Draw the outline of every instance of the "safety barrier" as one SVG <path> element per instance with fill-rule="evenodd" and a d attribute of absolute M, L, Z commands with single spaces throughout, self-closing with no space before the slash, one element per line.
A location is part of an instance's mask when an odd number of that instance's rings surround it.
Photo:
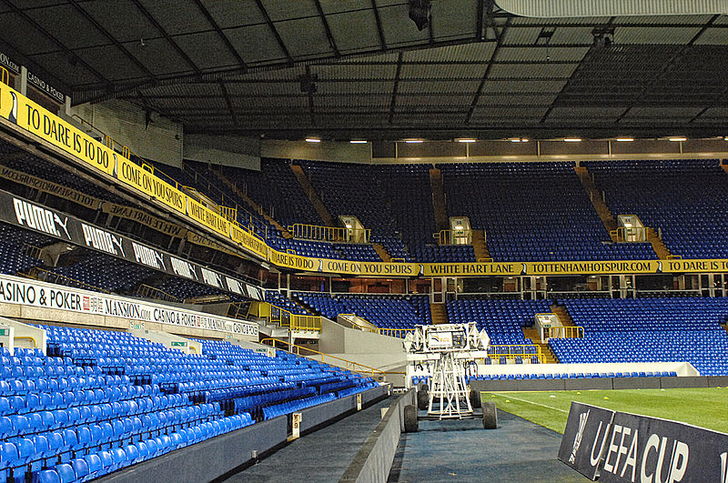
<path fill-rule="evenodd" d="M 543 334 L 543 339 L 554 338 L 584 338 L 584 328 L 581 326 L 554 326 L 556 327 L 543 328 L 544 333 Z"/>
<path fill-rule="evenodd" d="M 405 338 L 407 334 L 414 332 L 416 330 L 413 328 L 380 328 L 376 331 L 381 335 L 388 336 L 398 338 Z"/>
<path fill-rule="evenodd" d="M 252 302 L 247 314 L 264 319 L 267 323 L 278 324 L 282 327 L 286 327 L 292 330 L 313 331 L 321 331 L 321 317 L 319 316 L 296 314 L 267 302 Z"/>
<path fill-rule="evenodd" d="M 516 344 L 514 345 L 491 345 L 488 349 L 488 354 L 491 359 L 496 359 L 504 356 L 507 359 L 516 359 L 517 357 L 526 358 L 537 356 L 540 363 L 545 363 L 545 357 L 539 345 L 527 344 L 522 345 Z"/>
<path fill-rule="evenodd" d="M 472 245 L 472 235 L 471 231 L 466 231 L 441 230 L 433 235 L 433 238 L 437 241 L 438 245 L 442 246 L 447 245 Z"/>
<path fill-rule="evenodd" d="M 314 225 L 297 223 L 289 226 L 288 229 L 294 239 L 330 242 L 359 243 L 364 244 L 369 243 L 371 231 L 370 229 L 360 229 Z"/>
<path fill-rule="evenodd" d="M 158 288 L 150 286 L 146 284 L 141 284 L 136 291 L 136 295 L 140 297 L 145 298 L 167 301 L 172 302 L 181 302 L 181 300 L 175 296 Z"/>
<path fill-rule="evenodd" d="M 290 330 L 316 331 L 321 331 L 321 316 L 290 314 Z"/>
<path fill-rule="evenodd" d="M 67 276 L 54 272 L 49 271 L 38 267 L 34 267 L 24 274 L 19 274 L 27 278 L 58 284 L 109 294 L 113 293 L 107 290 Z"/>
<path fill-rule="evenodd" d="M 318 361 L 324 363 L 330 363 L 326 361 L 331 361 L 330 365 L 344 368 L 364 375 L 382 380 L 387 373 L 379 369 L 346 359 L 321 352 L 307 347 L 294 344 L 290 342 L 274 338 L 263 338 L 260 343 L 269 345 L 275 348 L 283 348 L 289 352 L 304 357 L 314 358 Z"/>

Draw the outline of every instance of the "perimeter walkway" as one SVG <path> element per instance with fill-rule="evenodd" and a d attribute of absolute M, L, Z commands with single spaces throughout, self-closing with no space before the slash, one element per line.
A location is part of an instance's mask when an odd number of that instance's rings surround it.
<path fill-rule="evenodd" d="M 388 398 L 322 429 L 309 434 L 284 447 L 255 465 L 250 467 L 226 480 L 232 482 L 268 482 L 297 481 L 309 483 L 322 482 L 338 482 L 363 444 L 381 420 L 381 409 L 389 406 L 395 398 Z"/>
<path fill-rule="evenodd" d="M 495 430 L 484 430 L 480 419 L 456 421 L 419 421 L 419 432 L 402 435 L 389 480 L 391 482 L 436 482 L 440 481 L 515 482 L 583 482 L 588 480 L 556 459 L 560 443 L 561 435 L 511 414 L 499 411 L 499 428 Z"/>

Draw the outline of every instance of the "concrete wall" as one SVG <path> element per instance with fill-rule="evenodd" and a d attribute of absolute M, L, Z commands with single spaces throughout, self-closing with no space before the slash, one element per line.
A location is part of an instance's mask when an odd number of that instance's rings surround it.
<path fill-rule="evenodd" d="M 36 348 L 41 349 L 45 354 L 47 351 L 47 339 L 45 330 L 22 323 L 12 319 L 0 317 L 0 327 L 6 327 L 10 329 L 10 333 L 6 340 L 0 340 L 6 348 L 8 348 L 10 353 L 13 354 L 15 348 Z"/>
<path fill-rule="evenodd" d="M 183 151 L 183 132 L 182 125 L 169 120 L 153 112 L 148 122 L 146 111 L 135 105 L 121 100 L 114 100 L 97 104 L 85 104 L 71 108 L 71 114 L 78 116 L 91 124 L 100 131 L 110 136 L 117 142 L 128 147 L 137 155 L 163 163 L 177 166 L 181 166 Z M 89 125 L 79 125 L 85 131 Z"/>
<path fill-rule="evenodd" d="M 403 339 L 380 335 L 355 329 L 346 328 L 328 319 L 322 318 L 322 327 L 319 342 L 319 351 L 332 354 L 400 354 L 404 357 Z"/>
<path fill-rule="evenodd" d="M 259 171 L 261 167 L 260 154 L 260 140 L 256 139 L 228 136 L 219 136 L 194 134 L 184 136 L 184 158 L 205 163 L 211 163 Z"/>

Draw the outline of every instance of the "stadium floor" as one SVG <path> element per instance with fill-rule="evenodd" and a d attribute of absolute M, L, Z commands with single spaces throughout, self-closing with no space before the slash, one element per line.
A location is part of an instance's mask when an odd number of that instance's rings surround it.
<path fill-rule="evenodd" d="M 294 481 L 303 481 L 307 483 L 324 482 L 331 483 L 340 479 L 361 447 L 382 418 L 380 408 L 388 408 L 395 398 L 387 398 L 361 411 L 351 415 L 335 423 L 308 434 L 282 448 L 256 464 L 232 476 L 225 481 L 233 482 L 244 481 L 267 482 Z"/>
<path fill-rule="evenodd" d="M 419 421 L 419 432 L 402 434 L 388 482 L 458 481 L 569 482 L 583 482 L 588 480 L 556 459 L 561 438 L 560 434 L 508 413 L 499 410 L 499 428 L 495 430 L 483 430 L 481 419 L 450 421 Z"/>

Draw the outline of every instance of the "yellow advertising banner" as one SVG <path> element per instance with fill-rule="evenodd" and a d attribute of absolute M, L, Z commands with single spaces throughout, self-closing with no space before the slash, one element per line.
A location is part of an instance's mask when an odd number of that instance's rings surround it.
<path fill-rule="evenodd" d="M 179 238 L 184 237 L 188 230 L 181 226 L 161 219 L 150 214 L 146 211 L 128 206 L 120 205 L 108 202 L 103 202 L 101 210 L 110 215 L 135 221 L 167 235 Z"/>
<path fill-rule="evenodd" d="M 102 201 L 96 198 L 71 188 L 40 178 L 13 169 L 5 166 L 0 166 L 0 177 L 38 190 L 73 202 L 79 205 L 95 210 L 101 206 Z"/>
<path fill-rule="evenodd" d="M 728 260 L 724 259 L 675 259 L 671 260 L 661 260 L 662 272 L 669 273 L 683 273 L 687 272 L 696 273 L 705 273 L 728 272 Z"/>
<path fill-rule="evenodd" d="M 188 197 L 174 186 L 159 178 L 149 171 L 122 156 L 114 154 L 117 160 L 116 178 L 128 185 L 132 186 L 146 194 L 159 200 L 176 211 L 185 214 L 187 210 L 187 205 L 186 201 Z"/>
<path fill-rule="evenodd" d="M 198 221 L 216 232 L 229 237 L 230 235 L 230 222 L 226 219 L 190 197 L 187 197 L 187 215 Z"/>
<path fill-rule="evenodd" d="M 320 271 L 321 261 L 320 259 L 310 258 L 300 256 L 288 253 L 280 252 L 269 248 L 269 261 L 277 266 L 287 268 L 304 271 L 312 271 L 310 272 Z"/>
<path fill-rule="evenodd" d="M 660 262 L 656 260 L 628 260 L 624 261 L 575 261 L 553 262 L 524 262 L 525 275 L 568 275 L 591 274 L 624 274 L 657 273 L 660 266 Z"/>
<path fill-rule="evenodd" d="M 108 174 L 113 175 L 116 152 L 82 131 L 51 113 L 41 106 L 35 103 L 8 86 L 0 82 L 0 116 L 43 139 L 58 148 L 80 159 L 87 164 Z"/>
<path fill-rule="evenodd" d="M 523 271 L 523 264 L 510 262 L 475 262 L 471 263 L 429 263 L 423 264 L 423 276 L 440 277 L 465 277 L 494 275 L 511 276 L 520 275 Z"/>
<path fill-rule="evenodd" d="M 370 262 L 364 262 L 344 260 L 324 259 L 320 259 L 320 271 L 328 273 L 337 273 L 368 276 L 417 276 L 420 272 L 420 265 L 413 263 Z"/>
<path fill-rule="evenodd" d="M 265 241 L 255 236 L 246 230 L 231 222 L 230 227 L 230 236 L 233 241 L 248 250 L 266 259 L 268 252 L 268 247 Z"/>

